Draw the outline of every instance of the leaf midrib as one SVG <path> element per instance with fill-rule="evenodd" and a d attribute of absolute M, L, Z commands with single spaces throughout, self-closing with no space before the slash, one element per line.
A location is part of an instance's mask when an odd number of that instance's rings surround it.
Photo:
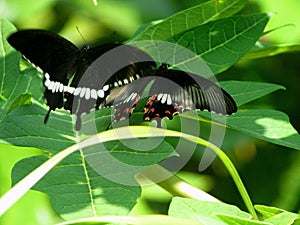
<path fill-rule="evenodd" d="M 224 42 L 220 44 L 215 46 L 216 47 L 211 48 L 208 50 L 196 55 L 195 56 L 181 62 L 174 65 L 174 66 L 179 67 L 177 66 L 183 65 L 198 58 L 210 53 L 210 52 L 215 51 L 219 48 L 227 44 L 235 39 L 240 36 L 247 32 L 262 21 L 268 16 L 266 14 L 266 16 L 262 18 L 255 23 L 250 26 L 246 29 L 241 32 L 237 35 L 235 35 L 231 38 L 228 39 Z M 179 40 L 178 42 L 180 42 Z"/>

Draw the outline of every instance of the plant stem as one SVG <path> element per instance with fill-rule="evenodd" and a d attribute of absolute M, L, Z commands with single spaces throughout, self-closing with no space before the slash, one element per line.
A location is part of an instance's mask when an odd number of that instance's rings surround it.
<path fill-rule="evenodd" d="M 0 199 L 0 216 L 8 209 L 44 176 L 49 171 L 59 162 L 72 153 L 77 150 L 102 142 L 117 140 L 137 138 L 148 137 L 179 137 L 198 144 L 201 145 L 206 146 L 215 152 L 224 164 L 231 175 L 244 201 L 246 206 L 254 219 L 258 219 L 257 215 L 249 196 L 234 166 L 230 160 L 222 150 L 213 144 L 198 137 L 175 131 L 143 126 L 132 126 L 128 127 L 123 127 L 105 131 L 86 139 L 85 140 L 70 147 L 60 152 L 48 160 L 24 178 L 18 183 Z M 194 195 L 177 187 L 170 191 L 177 195 L 198 198 L 203 199 L 203 193 L 198 192 Z M 170 182 L 178 184 L 183 181 L 178 178 L 174 177 L 159 183 L 163 187 L 169 187 Z M 187 184 L 187 187 L 191 190 L 192 186 Z"/>
<path fill-rule="evenodd" d="M 137 175 L 137 179 L 140 176 L 144 177 L 152 181 L 174 196 L 178 196 L 183 197 L 196 199 L 206 201 L 216 202 L 220 202 L 219 200 L 205 192 L 191 185 L 162 167 L 158 165 L 154 165 Z M 163 181 L 158 182 L 156 181 L 161 180 Z M 167 179 L 165 178 L 168 177 Z"/>

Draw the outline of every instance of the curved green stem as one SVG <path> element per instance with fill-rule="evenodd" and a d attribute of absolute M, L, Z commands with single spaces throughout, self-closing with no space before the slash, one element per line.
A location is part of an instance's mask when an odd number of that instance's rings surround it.
<path fill-rule="evenodd" d="M 105 131 L 84 140 L 60 152 L 54 156 L 37 168 L 18 183 L 0 199 L 0 216 L 8 209 L 32 187 L 50 170 L 58 163 L 75 151 L 101 142 L 105 142 L 109 141 L 127 139 L 149 137 L 180 137 L 192 142 L 205 146 L 213 150 L 225 165 L 232 177 L 249 211 L 255 219 L 258 219 L 255 211 L 249 196 L 233 164 L 223 151 L 213 144 L 198 137 L 175 131 L 143 126 L 131 126 L 129 127 L 123 127 Z"/>
<path fill-rule="evenodd" d="M 225 153 L 219 148 L 213 144 L 202 139 L 201 138 L 192 136 L 193 137 L 182 137 L 197 144 L 205 146 L 209 148 L 214 151 L 223 163 L 227 169 L 231 176 L 248 210 L 252 216 L 253 218 L 258 220 L 258 217 L 255 210 L 251 200 L 241 179 L 236 169 L 231 161 Z"/>
<path fill-rule="evenodd" d="M 137 179 L 140 179 L 140 177 L 146 178 L 150 180 L 158 185 L 162 188 L 167 191 L 174 196 L 178 196 L 188 198 L 196 199 L 205 201 L 216 202 L 220 202 L 219 200 L 205 192 L 191 185 L 174 174 L 160 166 L 156 164 L 148 168 L 142 172 L 137 175 Z"/>

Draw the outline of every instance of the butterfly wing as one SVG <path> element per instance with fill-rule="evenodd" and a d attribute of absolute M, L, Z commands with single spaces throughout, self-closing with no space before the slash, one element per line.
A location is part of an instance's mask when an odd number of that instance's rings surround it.
<path fill-rule="evenodd" d="M 149 74 L 147 70 L 151 71 L 155 67 L 155 63 L 149 55 L 142 51 L 132 46 L 119 44 L 105 44 L 97 47 L 88 49 L 80 58 L 84 59 L 85 66 L 81 66 L 69 86 L 76 87 L 73 93 L 65 95 L 66 100 L 64 108 L 70 110 L 72 113 L 77 115 L 77 121 L 79 121 L 81 114 L 88 113 L 94 108 L 98 109 L 99 108 L 118 104 L 122 99 L 118 101 L 116 99 L 118 93 L 123 88 L 119 88 L 129 84 L 136 80 Z M 80 122 L 76 122 L 76 129 L 80 130 Z"/>
<path fill-rule="evenodd" d="M 19 51 L 32 63 L 40 68 L 45 72 L 49 73 L 51 80 L 55 81 L 64 82 L 67 77 L 67 73 L 71 63 L 76 55 L 78 48 L 72 43 L 60 36 L 54 33 L 48 31 L 42 30 L 23 30 L 14 33 L 8 37 L 8 41 L 15 49 Z"/>
<path fill-rule="evenodd" d="M 136 106 L 141 98 L 143 93 L 144 92 L 146 87 L 153 78 L 151 77 L 145 77 L 140 79 L 132 81 L 133 82 L 129 84 L 118 88 L 114 88 L 111 92 L 106 101 L 106 105 L 113 105 L 114 107 L 114 111 L 113 122 L 119 122 L 117 121 L 128 119 L 131 115 Z"/>
<path fill-rule="evenodd" d="M 156 117 L 161 118 L 168 117 L 166 118 L 172 119 L 174 114 L 181 113 L 186 110 L 206 110 L 225 115 L 229 115 L 234 113 L 238 110 L 236 104 L 232 96 L 223 89 L 208 79 L 192 74 L 177 70 L 170 70 L 160 67 L 156 73 L 158 77 L 151 88 L 150 94 L 151 96 L 145 106 L 145 111 L 144 118 L 150 120 Z"/>
<path fill-rule="evenodd" d="M 40 68 L 43 72 L 48 74 L 49 85 L 52 80 L 52 87 L 55 81 L 64 85 L 68 85 L 68 79 L 71 75 L 73 69 L 72 66 L 77 55 L 78 49 L 75 45 L 57 34 L 43 30 L 23 30 L 14 33 L 8 37 L 8 42 L 17 50 L 21 52 L 24 57 L 36 66 Z M 46 86 L 44 93 L 45 98 L 49 107 L 49 111 L 46 116 L 44 121 L 46 124 L 51 110 L 54 110 L 63 106 L 63 93 L 50 90 Z M 44 78 L 44 83 L 46 82 L 46 78 Z"/>

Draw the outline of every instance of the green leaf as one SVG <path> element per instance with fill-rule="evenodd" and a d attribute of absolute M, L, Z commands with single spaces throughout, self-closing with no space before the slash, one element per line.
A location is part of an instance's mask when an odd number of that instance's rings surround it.
<path fill-rule="evenodd" d="M 300 50 L 300 44 L 282 44 L 278 45 L 272 44 L 267 44 L 259 42 L 258 42 L 253 49 L 246 53 L 241 59 L 241 61 L 256 59 L 273 56 L 280 54 L 294 52 L 299 52 Z"/>
<path fill-rule="evenodd" d="M 18 65 L 20 65 L 15 61 L 20 61 L 20 55 L 10 46 L 6 40 L 9 33 L 10 33 L 16 30 L 15 29 L 13 25 L 6 20 L 4 19 L 0 19 L 0 50 L 1 48 L 0 55 L 0 93 L 1 99 L 7 101 L 10 95 L 13 91 L 14 83 L 17 79 L 19 76 L 19 69 Z"/>
<path fill-rule="evenodd" d="M 120 224 L 141 225 L 171 225 L 169 224 L 176 225 L 181 225 L 185 224 L 192 225 L 204 225 L 203 223 L 197 222 L 190 220 L 184 219 L 180 219 L 168 216 L 162 215 L 146 215 L 142 216 L 110 216 L 94 218 L 86 218 L 72 221 L 64 222 L 56 225 L 73 225 L 71 224 L 77 225 L 75 224 L 84 225 L 95 224 L 99 225 L 103 224 L 105 225 L 113 223 L 114 224 Z"/>
<path fill-rule="evenodd" d="M 250 15 L 231 17 L 214 21 L 198 26 L 175 35 L 163 41 L 134 42 L 133 44 L 147 52 L 153 57 L 156 62 L 164 62 L 185 71 L 194 73 L 206 77 L 210 77 L 227 69 L 240 59 L 245 53 L 250 50 L 261 35 L 269 19 L 269 14 L 254 14 Z"/>
<path fill-rule="evenodd" d="M 288 116 L 284 113 L 279 111 L 267 109 L 261 110 L 238 110 L 238 112 L 233 115 L 226 117 L 226 125 L 231 128 L 238 131 L 245 133 L 253 137 L 283 146 L 295 149 L 300 150 L 300 136 L 290 123 Z M 219 115 L 221 119 L 218 119 L 218 116 L 214 115 L 214 122 L 224 124 L 224 116 Z M 210 118 L 210 113 L 203 111 L 205 112 L 197 112 L 200 117 Z M 186 116 L 192 118 L 194 117 Z"/>
<path fill-rule="evenodd" d="M 225 215 L 220 214 L 216 215 L 223 220 L 226 224 L 235 225 L 272 225 L 271 223 L 260 221 L 255 220 L 251 220 L 234 216 L 229 215 Z"/>
<path fill-rule="evenodd" d="M 259 98 L 271 93 L 277 90 L 283 89 L 286 90 L 283 86 L 275 84 L 259 82 L 237 81 L 224 81 L 219 83 L 221 87 L 225 89 L 228 93 L 230 93 L 235 100 L 238 106 L 245 104 Z"/>
<path fill-rule="evenodd" d="M 279 225 L 284 224 L 288 225 L 293 223 L 296 219 L 300 219 L 300 215 L 298 214 L 292 213 L 279 208 L 266 206 L 262 205 L 255 205 L 255 209 L 260 213 L 264 221 L 266 221 L 274 225 Z"/>
<path fill-rule="evenodd" d="M 105 143 L 104 145 L 96 145 L 72 154 L 47 174 L 33 189 L 43 191 L 49 195 L 53 206 L 58 213 L 66 219 L 73 219 L 85 217 L 90 217 L 102 215 L 126 215 L 136 203 L 137 200 L 140 196 L 140 188 L 133 177 L 139 172 L 150 166 L 159 162 L 173 154 L 173 147 L 165 141 L 160 142 L 156 139 L 151 138 L 148 140 L 137 140 L 117 142 L 117 141 Z M 16 145 L 36 147 L 48 151 L 49 156 L 57 154 L 60 151 L 76 143 L 73 132 L 72 124 L 69 115 L 59 112 L 52 115 L 47 125 L 43 125 L 43 118 L 46 111 L 42 106 L 35 102 L 35 104 L 28 106 L 22 106 L 17 108 L 4 119 L 0 125 L 0 140 Z M 40 156 L 22 160 L 14 167 L 13 174 L 13 182 L 14 184 L 46 160 L 48 156 Z M 110 109 L 100 110 L 97 120 L 101 120 L 100 114 L 103 120 L 110 123 Z M 126 183 L 116 182 L 119 178 Z M 155 146 L 153 143 L 159 143 Z M 59 202 L 57 199 L 59 195 Z"/>
<path fill-rule="evenodd" d="M 23 105 L 30 105 L 32 102 L 31 95 L 29 94 L 21 94 L 20 96 L 16 98 L 14 102 L 12 104 L 7 113 L 9 114 L 11 112 L 16 108 Z"/>
<path fill-rule="evenodd" d="M 10 19 L 15 21 L 16 20 L 28 19 L 29 18 L 33 15 L 35 15 L 41 11 L 46 10 L 54 2 L 57 0 L 47 0 L 39 2 L 35 2 L 34 0 L 28 0 L 20 2 L 21 1 L 15 0 L 12 0 L 8 1 L 2 1 L 4 2 L 2 6 L 4 10 L 3 11 L 4 15 L 2 15 L 2 16 Z"/>
<path fill-rule="evenodd" d="M 235 206 L 223 203 L 217 202 L 207 202 L 193 199 L 189 199 L 185 198 L 175 197 L 172 201 L 169 208 L 169 215 L 175 217 L 189 219 L 194 221 L 198 221 L 207 224 L 217 224 L 215 225 L 223 224 L 228 224 L 221 221 L 221 219 L 217 217 L 217 214 L 224 214 L 233 216 L 237 216 L 244 219 L 248 220 L 252 217 L 249 214 L 242 211 Z"/>
<path fill-rule="evenodd" d="M 35 104 L 23 106 L 14 109 L 11 113 L 6 116 L 0 124 L 0 141 L 10 143 L 19 146 L 35 147 L 41 149 L 49 151 L 58 151 L 76 143 L 73 130 L 71 118 L 66 112 L 60 111 L 53 113 L 46 126 L 43 122 L 44 117 L 47 112 L 46 108 L 45 108 L 35 101 L 32 102 Z"/>
<path fill-rule="evenodd" d="M 285 212 L 285 210 L 273 207 L 270 207 L 262 205 L 255 205 L 255 209 L 261 214 L 263 220 L 265 220 L 281 213 Z"/>
<path fill-rule="evenodd" d="M 236 13 L 246 5 L 247 1 L 245 0 L 228 0 L 218 1 L 212 0 L 179 12 L 163 20 L 158 23 L 153 24 L 149 24 L 147 27 L 143 27 L 143 32 L 139 31 L 130 42 L 145 40 L 166 40 L 180 33 L 196 27 L 210 21 L 228 17 Z"/>
<path fill-rule="evenodd" d="M 6 194 L 0 200 L 2 207 L 0 207 L 0 216 L 15 202 L 46 175 L 51 169 L 64 159 L 81 148 L 88 148 L 97 144 L 111 141 L 131 139 L 135 141 L 139 140 L 143 140 L 150 137 L 155 138 L 168 136 L 169 137 L 178 137 L 183 138 L 198 145 L 206 146 L 215 152 L 224 164 L 233 178 L 244 200 L 247 207 L 254 218 L 257 218 L 254 208 L 248 195 L 235 168 L 232 163 L 222 150 L 216 146 L 200 138 L 190 135 L 178 132 L 156 128 L 137 126 L 130 127 L 124 127 L 105 131 L 86 139 L 78 144 L 73 145 L 66 149 L 58 153 L 34 170 L 18 183 Z M 124 178 L 124 170 L 117 170 L 117 178 Z M 146 147 L 145 143 L 140 143 L 144 152 Z M 94 155 L 100 149 L 98 148 L 92 152 L 94 159 Z M 97 166 L 101 160 L 98 160 L 93 166 Z M 97 172 L 102 175 L 102 171 L 98 169 Z M 115 165 L 108 164 L 112 169 Z M 156 145 L 157 146 L 150 145 L 153 149 L 159 145 Z M 111 163 L 116 163 L 112 160 L 107 160 Z M 163 144 L 161 140 L 158 144 Z M 126 182 L 128 180 L 126 176 L 125 178 Z M 183 194 L 190 196 L 188 193 Z M 133 186 L 131 182 L 129 186 Z M 203 197 L 203 193 L 199 195 Z M 204 199 L 208 199 L 206 195 Z M 151 143 L 156 143 L 158 142 L 156 141 Z M 136 139 L 141 137 L 142 139 Z M 155 168 L 155 170 L 151 172 L 157 171 Z M 212 199 L 210 196 L 209 199 Z M 119 184 L 120 179 L 118 181 Z M 213 201 L 215 201 L 214 197 Z"/>
<path fill-rule="evenodd" d="M 53 208 L 66 220 L 105 215 L 127 215 L 128 213 L 135 204 L 141 193 L 140 187 L 136 184 L 136 186 L 123 185 L 112 181 L 99 174 L 87 163 L 84 160 L 82 152 L 78 153 L 74 153 L 68 157 L 59 165 L 49 172 L 33 189 L 47 193 L 49 195 Z M 34 157 L 20 161 L 14 168 L 12 176 L 14 183 L 36 168 L 48 158 L 46 157 Z M 127 177 L 131 179 L 133 177 Z"/>
<path fill-rule="evenodd" d="M 0 105 L 0 121 L 2 120 L 8 110 L 12 110 L 12 104 L 15 103 L 15 104 L 21 99 L 20 95 L 25 94 L 30 94 L 34 96 L 38 99 L 40 99 L 42 95 L 40 90 L 41 84 L 41 79 L 39 75 L 35 69 L 30 69 L 26 70 L 21 73 L 19 68 L 21 57 L 21 55 L 17 52 L 8 44 L 7 39 L 8 35 L 16 30 L 14 26 L 5 19 L 0 19 L 0 39 L 1 37 L 0 46 L 0 94 L 1 98 Z"/>
<path fill-rule="evenodd" d="M 184 33 L 179 34 L 167 40 L 168 41 L 188 48 L 204 61 L 209 67 L 213 74 L 217 74 L 227 69 L 231 66 L 250 50 L 262 33 L 269 19 L 269 15 L 265 14 L 254 14 L 250 15 L 233 17 L 210 22 L 206 24 L 199 26 Z M 193 62 L 196 58 L 191 58 L 177 64 L 176 66 L 184 65 L 184 69 L 190 71 L 188 64 Z M 198 74 L 205 76 L 211 75 L 204 72 L 199 71 Z"/>

